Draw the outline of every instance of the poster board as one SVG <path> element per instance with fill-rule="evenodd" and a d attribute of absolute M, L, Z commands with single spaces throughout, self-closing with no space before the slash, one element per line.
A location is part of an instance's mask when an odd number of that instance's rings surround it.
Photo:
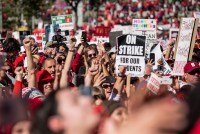
<path fill-rule="evenodd" d="M 156 75 L 157 74 L 151 73 L 151 76 L 147 84 L 147 89 L 151 91 L 155 94 L 158 94 L 160 87 L 161 83 L 161 79 Z"/>
<path fill-rule="evenodd" d="M 172 39 L 176 40 L 178 36 L 179 29 L 177 28 L 171 28 L 169 34 L 169 40 Z"/>
<path fill-rule="evenodd" d="M 153 44 L 156 43 L 157 35 L 157 20 L 155 19 L 133 19 L 132 22 L 132 27 L 133 27 L 132 29 L 134 34 L 139 35 L 140 35 L 146 36 L 147 42 L 146 40 L 145 50 L 146 54 L 149 54 L 150 52 L 150 50 Z"/>
<path fill-rule="evenodd" d="M 192 56 L 193 48 L 194 48 L 196 35 L 197 33 L 198 19 L 192 18 L 182 18 L 181 21 L 180 28 L 176 45 L 175 54 L 174 56 L 175 60 L 173 71 L 173 75 L 182 76 L 184 73 L 183 69 L 188 60 L 191 60 Z"/>
<path fill-rule="evenodd" d="M 72 14 L 68 14 L 68 15 L 52 16 L 51 17 L 52 25 L 57 25 L 60 27 L 58 28 L 62 30 L 61 31 L 67 30 L 71 30 L 74 29 L 73 16 Z"/>
<path fill-rule="evenodd" d="M 119 66 L 126 66 L 126 74 L 128 77 L 128 75 L 132 77 L 141 77 L 144 75 L 145 63 L 145 48 L 146 38 L 145 36 L 141 36 L 129 34 L 125 35 L 123 35 L 117 38 L 117 48 L 116 65 L 116 72 L 118 75 L 119 71 Z"/>
<path fill-rule="evenodd" d="M 110 32 L 109 35 L 109 40 L 112 47 L 115 46 L 116 46 L 117 42 L 116 41 L 117 37 L 122 35 L 123 34 L 122 31 L 116 31 L 114 32 Z"/>

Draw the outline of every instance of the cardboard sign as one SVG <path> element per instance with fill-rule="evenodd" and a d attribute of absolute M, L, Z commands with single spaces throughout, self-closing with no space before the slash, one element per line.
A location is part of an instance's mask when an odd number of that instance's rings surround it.
<path fill-rule="evenodd" d="M 176 40 L 178 36 L 179 29 L 173 28 L 171 28 L 169 34 L 169 40 L 172 39 Z"/>
<path fill-rule="evenodd" d="M 57 25 L 58 23 L 60 30 L 61 28 L 61 31 L 67 30 L 71 30 L 74 29 L 73 19 L 73 15 L 71 14 L 68 15 L 54 16 L 51 17 L 52 23 L 53 25 Z"/>
<path fill-rule="evenodd" d="M 115 46 L 116 46 L 117 43 L 116 40 L 117 37 L 122 35 L 122 31 L 117 31 L 113 32 L 110 32 L 109 35 L 109 41 L 112 47 Z"/>
<path fill-rule="evenodd" d="M 150 53 L 150 50 L 152 46 L 156 41 L 157 37 L 157 23 L 156 19 L 133 19 L 132 24 L 133 28 L 132 29 L 134 34 L 139 35 L 147 36 L 146 37 L 147 41 L 146 43 L 146 47 L 145 51 L 147 54 Z"/>
<path fill-rule="evenodd" d="M 154 94 L 158 94 L 160 88 L 161 82 L 160 78 L 155 74 L 153 73 L 151 73 L 151 76 L 147 84 L 147 89 L 148 89 L 154 93 Z"/>
<path fill-rule="evenodd" d="M 184 73 L 183 69 L 188 60 L 188 57 L 192 58 L 192 54 L 195 42 L 196 35 L 197 31 L 198 21 L 193 18 L 182 18 L 181 22 L 180 29 L 178 37 L 178 40 L 176 45 L 175 54 L 175 61 L 173 71 L 173 75 L 182 76 Z"/>
<path fill-rule="evenodd" d="M 146 37 L 144 36 L 138 36 L 130 34 L 126 35 L 123 35 L 117 38 L 117 48 L 116 65 L 116 72 L 118 75 L 119 71 L 119 69 L 118 71 L 120 65 L 126 66 L 126 75 L 128 75 L 132 77 L 140 77 L 144 75 L 145 63 L 145 59 L 144 61 L 145 55 L 145 45 Z"/>
<path fill-rule="evenodd" d="M 162 76 L 161 79 L 161 84 L 168 85 L 172 84 L 173 80 L 172 82 L 172 78 L 169 77 L 171 76 Z"/>
<path fill-rule="evenodd" d="M 45 34 L 45 30 L 43 29 L 36 28 L 33 32 L 33 34 L 36 38 L 36 40 L 38 47 L 42 47 L 42 35 Z"/>
<path fill-rule="evenodd" d="M 160 65 L 158 62 L 159 59 L 161 59 L 163 63 L 162 68 L 163 69 L 158 71 L 162 71 L 164 75 L 167 74 L 171 74 L 172 73 L 172 69 L 171 68 L 166 61 L 161 51 L 160 47 L 160 43 L 156 45 L 151 52 L 152 53 L 156 54 L 155 55 L 155 65 L 153 66 L 153 70 L 157 70 L 159 65 Z"/>

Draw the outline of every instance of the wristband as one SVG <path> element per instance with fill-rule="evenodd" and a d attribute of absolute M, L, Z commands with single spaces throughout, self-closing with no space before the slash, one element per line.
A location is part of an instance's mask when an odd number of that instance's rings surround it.
<path fill-rule="evenodd" d="M 71 50 L 68 51 L 70 52 L 75 52 L 75 50 L 73 49 Z"/>

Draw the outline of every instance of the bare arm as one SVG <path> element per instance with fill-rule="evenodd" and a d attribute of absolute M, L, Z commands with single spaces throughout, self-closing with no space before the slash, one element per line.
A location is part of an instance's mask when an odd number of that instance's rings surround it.
<path fill-rule="evenodd" d="M 60 83 L 60 88 L 65 88 L 69 86 L 69 72 L 71 68 L 72 60 L 74 53 L 75 49 L 74 49 L 76 42 L 74 37 L 70 37 L 69 46 L 69 51 L 65 62 L 64 69 L 62 71 Z"/>
<path fill-rule="evenodd" d="M 26 51 L 27 58 L 27 62 L 28 76 L 28 87 L 37 87 L 36 80 L 35 68 L 32 55 L 31 51 L 31 47 L 32 43 L 30 39 L 28 38 L 27 38 L 23 40 L 24 47 Z"/>

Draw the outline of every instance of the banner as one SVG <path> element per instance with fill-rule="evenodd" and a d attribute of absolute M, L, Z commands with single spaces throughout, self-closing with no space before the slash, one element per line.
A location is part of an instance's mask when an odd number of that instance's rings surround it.
<path fill-rule="evenodd" d="M 95 36 L 108 37 L 109 37 L 109 32 L 111 31 L 111 27 L 100 26 L 96 26 L 95 29 Z"/>
<path fill-rule="evenodd" d="M 126 35 L 123 35 L 117 38 L 117 48 L 116 65 L 116 72 L 118 75 L 119 71 L 119 66 L 126 66 L 126 75 L 130 75 L 132 77 L 141 77 L 144 75 L 145 63 L 145 45 L 146 37 L 144 36 L 138 36 L 130 34 Z"/>
<path fill-rule="evenodd" d="M 67 30 L 71 30 L 74 29 L 73 19 L 73 15 L 71 14 L 67 15 L 55 16 L 51 16 L 52 24 L 53 25 L 59 25 L 59 29 L 61 29 L 61 31 Z"/>
<path fill-rule="evenodd" d="M 156 43 L 157 35 L 157 23 L 156 19 L 133 19 L 132 24 L 133 29 L 132 27 L 132 29 L 134 34 L 139 35 L 147 36 L 146 37 L 147 40 L 145 46 L 146 47 L 145 51 L 147 55 L 148 54 L 150 53 L 150 50 L 153 44 Z"/>
<path fill-rule="evenodd" d="M 177 45 L 176 46 L 175 57 L 175 61 L 173 71 L 173 75 L 181 76 L 184 75 L 184 71 L 183 69 L 188 60 L 189 55 L 190 51 L 190 50 L 192 46 L 191 44 L 195 45 L 194 44 L 195 38 L 193 37 L 196 37 L 196 34 L 195 34 L 197 31 L 197 26 L 195 26 L 195 22 L 195 18 L 182 18 L 180 28 L 178 39 Z M 193 47 L 191 51 L 192 53 L 193 51 Z M 198 26 L 198 21 L 197 24 Z M 193 32 L 194 30 L 194 34 Z"/>

